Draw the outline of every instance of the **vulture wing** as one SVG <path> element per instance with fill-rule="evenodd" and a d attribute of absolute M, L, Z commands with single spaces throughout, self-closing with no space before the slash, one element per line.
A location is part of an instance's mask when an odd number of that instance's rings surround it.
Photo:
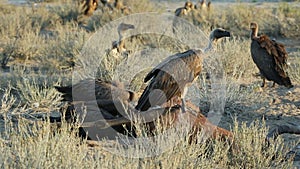
<path fill-rule="evenodd" d="M 145 83 L 151 79 L 151 78 L 156 76 L 158 73 L 160 71 L 166 68 L 163 67 L 166 67 L 167 64 L 171 64 L 169 63 L 174 61 L 173 60 L 186 58 L 186 57 L 196 54 L 196 51 L 192 50 L 187 50 L 189 51 L 186 51 L 182 53 L 178 53 L 174 55 L 172 55 L 163 60 L 162 62 L 155 67 L 148 73 L 144 79 L 144 81 Z M 176 60 L 175 62 L 177 62 Z"/>
<path fill-rule="evenodd" d="M 275 82 L 280 85 L 283 85 L 287 87 L 292 87 L 292 85 L 289 76 L 288 78 L 287 67 L 287 58 L 288 56 L 286 51 L 283 45 L 273 40 L 271 40 L 266 36 L 264 35 L 259 37 L 252 40 L 251 47 L 251 53 L 253 60 L 259 69 L 262 75 L 267 79 Z"/>
<path fill-rule="evenodd" d="M 121 85 L 118 84 L 105 82 L 92 79 L 84 79 L 86 80 L 82 80 L 78 83 L 72 86 L 67 86 L 63 87 L 55 86 L 56 89 L 63 94 L 63 100 L 66 101 L 73 101 L 73 97 L 75 97 L 77 102 L 78 101 L 92 101 L 96 99 L 97 100 L 113 100 L 113 98 L 117 98 L 121 100 L 129 100 L 131 96 L 133 93 L 124 89 Z"/>
<path fill-rule="evenodd" d="M 195 50 L 189 50 L 188 51 L 181 53 L 176 54 L 169 57 L 162 62 L 151 71 L 150 71 L 143 81 L 147 82 L 151 79 L 149 84 L 144 91 L 137 104 L 136 109 L 139 110 L 144 111 L 148 110 L 151 106 L 161 105 L 165 103 L 171 99 L 175 96 L 180 96 L 185 87 L 194 80 L 196 76 L 198 76 L 201 70 L 202 66 L 200 56 L 199 58 Z"/>

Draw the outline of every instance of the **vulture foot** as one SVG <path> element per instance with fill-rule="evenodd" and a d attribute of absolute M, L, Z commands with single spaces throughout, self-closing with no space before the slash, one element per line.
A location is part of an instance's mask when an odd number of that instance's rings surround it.
<path fill-rule="evenodd" d="M 263 88 L 267 87 L 266 86 L 266 82 L 265 78 L 263 78 L 263 82 L 261 86 Z"/>
<path fill-rule="evenodd" d="M 273 82 L 272 88 L 274 88 L 276 84 L 277 83 Z"/>

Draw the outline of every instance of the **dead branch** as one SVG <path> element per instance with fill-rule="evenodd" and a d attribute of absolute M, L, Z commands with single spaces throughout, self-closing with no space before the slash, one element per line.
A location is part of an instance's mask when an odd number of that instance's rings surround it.
<path fill-rule="evenodd" d="M 281 125 L 277 126 L 270 131 L 267 135 L 267 139 L 274 138 L 272 139 L 276 139 L 279 135 L 286 133 L 293 134 L 300 134 L 300 126 L 296 125 L 295 125 L 283 124 L 285 125 Z"/>

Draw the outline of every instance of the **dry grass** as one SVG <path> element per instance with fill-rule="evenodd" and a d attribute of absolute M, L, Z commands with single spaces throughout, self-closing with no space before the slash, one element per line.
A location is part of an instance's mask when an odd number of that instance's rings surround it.
<path fill-rule="evenodd" d="M 118 11 L 97 10 L 93 16 L 89 18 L 82 17 L 79 4 L 68 0 L 63 5 L 59 2 L 48 4 L 39 2 L 37 7 L 16 6 L 4 4 L 0 6 L 0 57 L 3 66 L 11 66 L 11 72 L 7 73 L 2 72 L 0 86 L 0 132 L 0 165 L 4 168 L 91 168 L 217 168 L 291 168 L 292 162 L 284 157 L 290 145 L 284 145 L 281 139 L 273 143 L 267 149 L 264 138 L 268 129 L 264 123 L 254 122 L 250 125 L 234 123 L 232 129 L 235 134 L 236 144 L 239 148 L 239 152 L 232 152 L 229 144 L 219 141 L 210 141 L 189 145 L 186 130 L 180 130 L 181 127 L 157 132 L 157 139 L 152 141 L 149 146 L 136 148 L 126 147 L 117 142 L 111 146 L 121 152 L 116 154 L 110 152 L 102 145 L 97 148 L 90 148 L 85 141 L 76 136 L 76 126 L 71 127 L 64 123 L 58 131 L 47 121 L 42 122 L 33 114 L 47 114 L 56 112 L 61 106 L 59 93 L 52 86 L 59 84 L 66 85 L 71 84 L 74 65 L 78 63 L 80 52 L 86 42 L 99 27 L 124 15 Z M 261 26 L 261 32 L 274 36 L 285 36 L 290 38 L 299 36 L 298 26 L 300 15 L 298 8 L 286 3 L 280 3 L 279 7 L 265 8 L 257 7 L 253 4 L 238 3 L 227 8 L 220 6 L 215 6 L 209 14 L 194 13 L 186 19 L 203 29 L 205 33 L 209 32 L 210 27 L 223 27 L 230 30 L 234 36 L 218 46 L 219 55 L 217 64 L 222 65 L 222 70 L 225 76 L 222 84 L 226 93 L 224 106 L 233 110 L 240 107 L 259 104 L 263 98 L 257 91 L 260 81 L 252 75 L 258 72 L 250 56 L 249 23 L 254 20 Z M 116 75 L 113 70 L 117 67 L 118 78 L 134 91 L 140 91 L 143 86 L 142 80 L 149 69 L 171 53 L 175 53 L 185 50 L 186 46 L 167 36 L 146 35 L 142 38 L 136 37 L 130 46 L 132 51 L 138 51 L 147 63 L 143 63 L 136 57 L 128 57 L 126 62 L 122 60 L 113 60 L 108 56 L 99 68 L 99 77 L 106 79 L 111 79 Z M 189 96 L 193 97 L 202 107 L 206 107 L 213 95 L 211 91 L 211 81 L 206 79 L 206 74 L 202 74 L 196 86 L 197 90 L 190 90 Z M 158 8 L 150 1 L 146 0 L 139 1 L 129 0 L 126 5 L 130 6 L 133 12 L 141 12 L 152 11 L 161 12 L 165 9 Z M 300 58 L 292 57 L 289 73 L 294 83 L 300 84 Z M 167 141 L 177 144 L 152 157 L 142 158 L 134 158 L 135 153 L 145 154 L 155 151 L 157 147 L 164 147 Z M 152 46 L 166 50 L 165 54 L 151 51 Z M 146 39 L 152 43 L 145 46 L 140 46 L 139 39 Z M 129 150 L 129 158 L 119 155 Z M 142 133 L 147 129 L 137 125 L 138 130 Z M 125 67 L 128 62 L 139 67 Z M 127 74 L 121 72 L 130 69 Z M 199 141 L 203 137 L 199 134 Z M 294 55 L 299 56 L 299 51 Z M 161 132 L 165 132 L 165 138 Z"/>
<path fill-rule="evenodd" d="M 54 168 L 85 168 L 89 167 L 96 168 L 166 168 L 201 168 L 205 167 L 210 168 L 281 168 L 290 168 L 292 164 L 290 159 L 285 159 L 285 155 L 288 147 L 284 146 L 282 139 L 272 142 L 268 148 L 264 139 L 267 131 L 264 123 L 254 122 L 248 127 L 245 123 L 239 124 L 235 122 L 233 130 L 235 137 L 235 149 L 231 149 L 228 143 L 216 140 L 199 141 L 205 138 L 201 133 L 197 136 L 199 143 L 188 144 L 188 134 L 186 129 L 186 125 L 166 130 L 162 130 L 156 133 L 155 139 L 148 140 L 148 144 L 138 144 L 124 146 L 121 142 L 112 143 L 104 141 L 100 142 L 100 147 L 93 148 L 89 148 L 86 141 L 76 137 L 76 132 L 65 123 L 59 129 L 55 128 L 48 122 L 34 122 L 23 119 L 19 119 L 17 125 L 8 119 L 6 119 L 0 123 L 6 130 L 1 133 L 0 146 L 1 153 L 0 157 L 2 166 L 6 168 L 25 168 L 29 167 L 36 168 L 43 166 Z M 136 128 L 141 133 L 147 129 L 137 125 Z M 138 156 L 153 155 L 154 152 L 157 155 L 141 158 L 137 158 Z M 137 139 L 142 138 L 142 134 Z M 162 153 L 158 150 L 162 148 Z M 4 114 L 10 112 L 3 112 Z"/>

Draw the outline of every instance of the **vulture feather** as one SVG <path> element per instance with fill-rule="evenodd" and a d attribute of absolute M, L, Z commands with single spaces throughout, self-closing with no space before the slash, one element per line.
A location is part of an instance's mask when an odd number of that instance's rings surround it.
<path fill-rule="evenodd" d="M 185 104 L 184 97 L 187 93 L 187 89 L 198 76 L 202 69 L 202 62 L 203 56 L 207 50 L 211 49 L 213 44 L 217 42 L 217 40 L 223 37 L 229 37 L 231 34 L 223 29 L 219 28 L 212 31 L 210 35 L 210 39 L 208 47 L 204 51 L 200 50 L 190 50 L 170 56 L 163 61 L 150 71 L 145 77 L 144 82 L 150 81 L 148 85 L 145 89 L 137 104 L 136 109 L 141 111 L 145 111 L 154 106 L 159 106 L 170 100 L 176 96 L 181 97 L 182 105 L 182 111 L 185 112 Z"/>
<path fill-rule="evenodd" d="M 251 31 L 252 29 L 251 36 L 252 41 L 251 44 L 251 55 L 254 62 L 257 66 L 260 71 L 263 81 L 262 87 L 265 87 L 266 79 L 270 81 L 273 81 L 273 87 L 275 86 L 275 82 L 276 83 L 280 85 L 283 85 L 288 88 L 292 88 L 293 86 L 290 79 L 288 75 L 287 68 L 288 68 L 287 61 L 288 55 L 285 49 L 284 45 L 279 43 L 274 40 L 270 40 L 268 36 L 265 35 L 257 36 L 258 30 L 258 24 L 256 23 L 251 23 L 250 26 Z"/>
<path fill-rule="evenodd" d="M 177 8 L 175 11 L 175 16 L 180 16 L 187 15 L 193 8 L 194 10 L 194 7 L 193 3 L 188 1 L 189 2 L 186 2 L 184 7 Z"/>
<path fill-rule="evenodd" d="M 61 93 L 62 93 L 63 101 L 70 101 L 68 102 L 78 101 L 87 102 L 96 100 L 99 108 L 105 109 L 107 111 L 112 113 L 113 114 L 119 111 L 117 109 L 115 106 L 120 103 L 119 102 L 126 106 L 128 105 L 128 102 L 133 101 L 137 98 L 135 93 L 131 91 L 125 90 L 123 84 L 122 84 L 118 82 L 109 82 L 92 79 L 85 79 L 74 85 L 61 87 L 59 86 L 55 86 L 56 89 Z"/>

